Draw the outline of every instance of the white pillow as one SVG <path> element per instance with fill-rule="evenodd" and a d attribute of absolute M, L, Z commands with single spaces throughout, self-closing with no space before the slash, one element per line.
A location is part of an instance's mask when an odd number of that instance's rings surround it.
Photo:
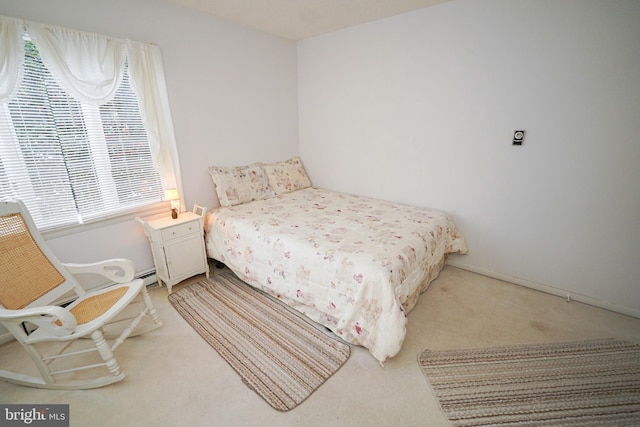
<path fill-rule="evenodd" d="M 210 166 L 208 171 L 214 183 L 220 204 L 223 207 L 236 205 L 256 200 L 266 199 L 276 195 L 272 189 L 260 163 L 255 163 L 247 166 L 230 167 Z"/>
<path fill-rule="evenodd" d="M 297 190 L 306 188 L 312 186 L 299 157 L 294 157 L 285 161 L 269 164 L 264 164 L 263 168 L 272 189 L 277 195 L 286 193 Z"/>

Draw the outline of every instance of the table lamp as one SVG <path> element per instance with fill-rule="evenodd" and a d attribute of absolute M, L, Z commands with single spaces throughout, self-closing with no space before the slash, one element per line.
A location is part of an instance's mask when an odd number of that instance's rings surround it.
<path fill-rule="evenodd" d="M 165 191 L 165 200 L 169 200 L 171 204 L 172 218 L 174 219 L 178 218 L 179 200 L 179 195 L 176 188 L 171 188 L 166 190 Z"/>

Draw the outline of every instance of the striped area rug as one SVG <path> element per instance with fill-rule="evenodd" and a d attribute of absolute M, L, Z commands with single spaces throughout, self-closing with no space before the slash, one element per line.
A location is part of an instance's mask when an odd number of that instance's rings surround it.
<path fill-rule="evenodd" d="M 183 317 L 234 369 L 246 384 L 277 410 L 286 411 L 293 409 L 309 396 L 345 363 L 350 354 L 350 347 L 313 326 L 300 315 L 285 308 L 282 303 L 247 285 L 227 270 L 217 273 L 210 278 L 180 289 L 169 295 L 170 302 Z"/>
<path fill-rule="evenodd" d="M 443 351 L 424 350 L 418 357 L 418 361 L 445 415 L 454 426 L 640 426 L 640 345 L 613 339 L 589 341 Z"/>

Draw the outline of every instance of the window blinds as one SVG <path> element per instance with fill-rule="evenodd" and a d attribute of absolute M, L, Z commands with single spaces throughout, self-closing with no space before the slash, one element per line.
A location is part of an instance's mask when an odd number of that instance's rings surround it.
<path fill-rule="evenodd" d="M 44 65 L 34 44 L 26 40 L 23 78 L 17 94 L 8 104 L 3 105 L 3 115 L 0 125 L 2 144 L 0 171 L 1 194 L 5 197 L 16 196 L 25 200 L 39 229 L 84 222 L 162 200 L 162 187 L 159 175 L 155 170 L 136 97 L 131 89 L 127 69 L 113 99 L 108 103 L 100 106 L 81 103 L 67 95 Z"/>

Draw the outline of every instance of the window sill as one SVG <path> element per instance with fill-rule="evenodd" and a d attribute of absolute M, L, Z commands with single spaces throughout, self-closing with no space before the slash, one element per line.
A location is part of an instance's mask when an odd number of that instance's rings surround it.
<path fill-rule="evenodd" d="M 100 228 L 119 223 L 135 220 L 136 217 L 147 217 L 169 212 L 170 208 L 169 202 L 159 202 L 152 205 L 135 209 L 130 211 L 114 215 L 110 217 L 97 219 L 86 223 L 54 228 L 47 230 L 43 230 L 40 232 L 45 239 L 52 239 L 68 235 Z"/>

